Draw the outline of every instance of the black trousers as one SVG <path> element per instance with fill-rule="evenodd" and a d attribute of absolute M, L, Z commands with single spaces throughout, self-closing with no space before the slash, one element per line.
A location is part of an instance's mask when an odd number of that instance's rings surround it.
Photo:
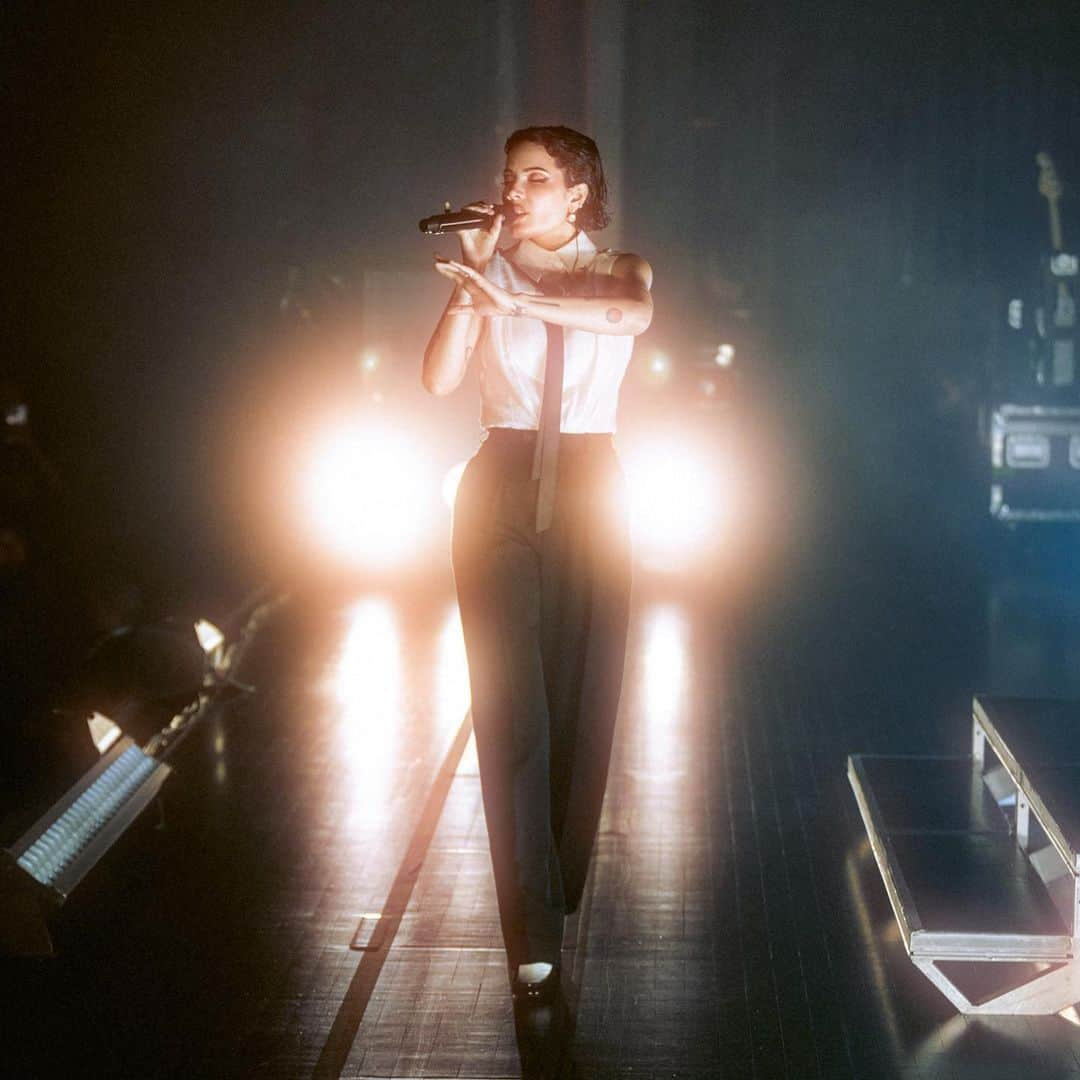
<path fill-rule="evenodd" d="M 537 482 L 530 478 L 536 432 L 493 429 L 467 467 L 458 491 L 453 528 L 453 565 L 470 674 L 473 719 L 502 929 L 511 971 L 524 962 L 559 962 L 564 916 L 575 911 L 580 901 L 600 816 L 622 680 L 630 600 L 631 568 L 625 485 L 610 435 L 561 435 L 555 512 L 549 530 L 535 532 Z"/>

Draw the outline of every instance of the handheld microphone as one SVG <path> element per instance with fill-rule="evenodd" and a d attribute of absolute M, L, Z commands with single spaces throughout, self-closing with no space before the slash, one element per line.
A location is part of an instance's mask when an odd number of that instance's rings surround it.
<path fill-rule="evenodd" d="M 505 205 L 496 205 L 491 213 L 469 210 L 446 211 L 420 220 L 418 224 L 419 230 L 428 235 L 437 235 L 488 226 L 496 213 L 507 213 L 508 209 Z"/>

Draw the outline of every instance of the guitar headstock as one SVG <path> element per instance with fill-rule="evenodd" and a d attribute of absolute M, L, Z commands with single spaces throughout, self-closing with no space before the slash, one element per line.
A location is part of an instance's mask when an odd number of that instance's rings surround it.
<path fill-rule="evenodd" d="M 1046 152 L 1041 152 L 1036 155 L 1036 162 L 1039 168 L 1039 177 L 1038 186 L 1040 194 L 1050 201 L 1056 201 L 1060 199 L 1062 194 L 1062 187 L 1051 158 Z"/>

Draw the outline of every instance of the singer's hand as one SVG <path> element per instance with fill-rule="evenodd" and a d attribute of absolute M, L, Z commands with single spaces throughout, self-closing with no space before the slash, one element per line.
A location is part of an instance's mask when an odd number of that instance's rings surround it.
<path fill-rule="evenodd" d="M 462 251 L 462 261 L 466 266 L 483 273 L 495 250 L 504 220 L 503 214 L 496 211 L 491 203 L 472 203 L 462 209 L 479 211 L 491 215 L 491 224 L 486 228 L 463 230 L 458 233 Z"/>
<path fill-rule="evenodd" d="M 461 263 L 437 258 L 435 265 L 436 270 L 451 280 L 466 292 L 469 298 L 469 303 L 452 304 L 447 310 L 450 314 L 471 313 L 483 316 L 502 315 L 509 315 L 514 313 L 516 305 L 513 294 L 490 281 L 481 273 Z"/>

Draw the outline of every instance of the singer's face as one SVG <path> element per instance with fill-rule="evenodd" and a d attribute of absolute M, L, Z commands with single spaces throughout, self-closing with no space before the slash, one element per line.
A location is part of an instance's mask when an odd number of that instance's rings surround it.
<path fill-rule="evenodd" d="M 515 239 L 529 238 L 546 247 L 558 247 L 570 239 L 576 229 L 568 220 L 570 212 L 583 204 L 588 188 L 582 183 L 568 188 L 563 171 L 542 145 L 525 142 L 513 147 L 507 157 L 503 180 L 503 201 L 513 208 L 507 216 L 506 223 Z"/>

